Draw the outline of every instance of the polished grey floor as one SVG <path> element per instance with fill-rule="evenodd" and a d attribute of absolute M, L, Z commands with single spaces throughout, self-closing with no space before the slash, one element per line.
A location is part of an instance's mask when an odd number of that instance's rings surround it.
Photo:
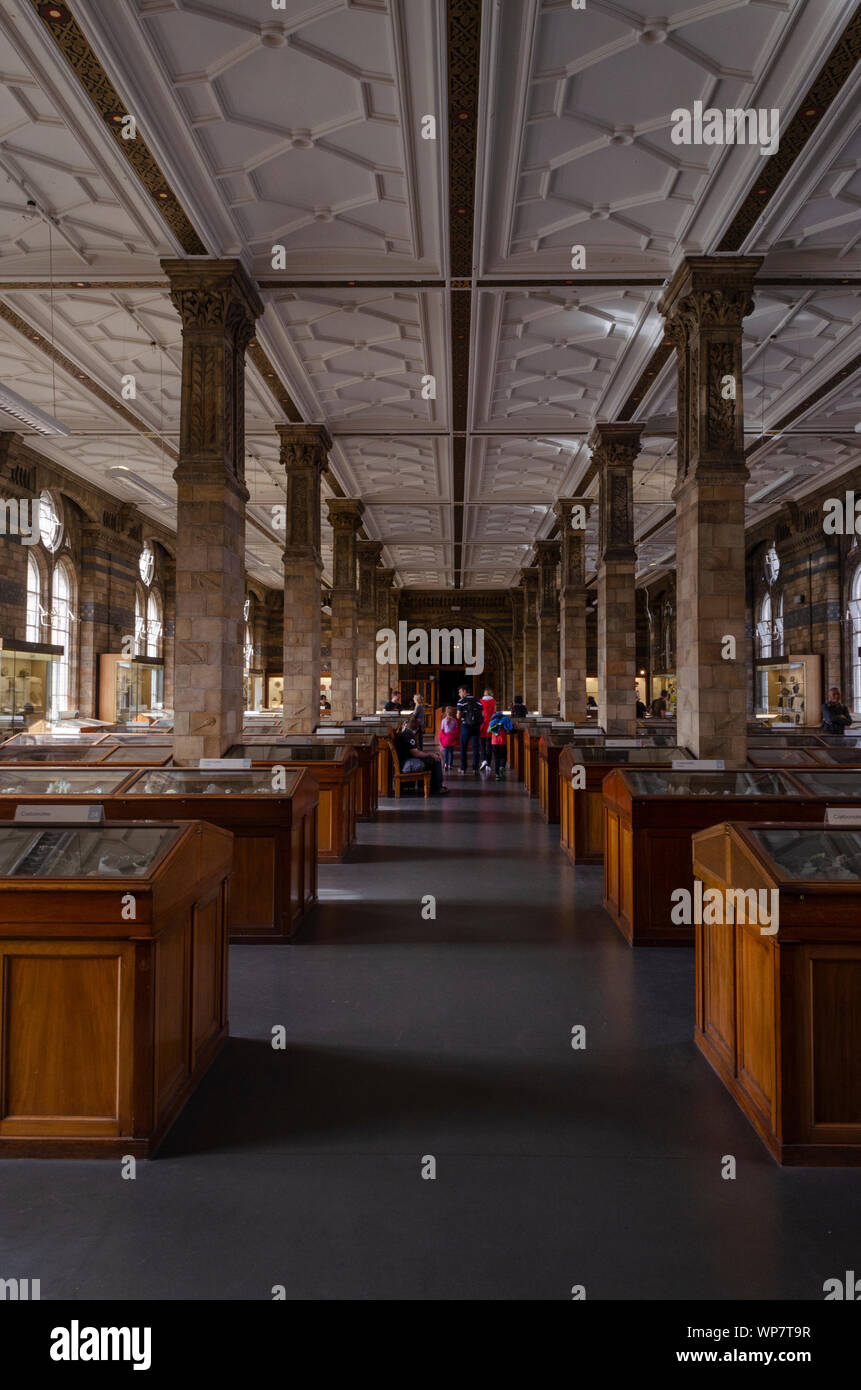
<path fill-rule="evenodd" d="M 0 1165 L 0 1277 L 39 1278 L 46 1298 L 267 1299 L 282 1284 L 289 1299 L 569 1299 L 576 1284 L 592 1299 L 821 1299 L 823 1281 L 860 1266 L 861 1184 L 857 1170 L 779 1169 L 693 1046 L 693 955 L 687 950 L 630 950 L 602 910 L 600 869 L 573 870 L 558 849 L 558 827 L 546 827 L 518 784 L 453 778 L 447 799 L 383 802 L 377 823 L 363 826 L 350 862 L 321 871 L 321 905 L 295 944 L 284 948 L 243 947 L 231 949 L 231 1041 L 152 1162 L 139 1164 L 136 1181 L 123 1181 L 117 1163 L 11 1161 Z M 721 1179 L 722 1159 L 737 1158 L 736 1180 Z M 272 1050 L 272 1028 L 286 1028 L 287 1049 Z M 586 1028 L 586 1048 L 571 1049 L 572 1027 Z M 422 918 L 422 899 L 435 898 L 436 920 Z"/>

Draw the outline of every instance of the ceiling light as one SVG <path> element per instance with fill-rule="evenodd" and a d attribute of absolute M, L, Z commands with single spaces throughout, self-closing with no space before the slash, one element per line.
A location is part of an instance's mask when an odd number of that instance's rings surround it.
<path fill-rule="evenodd" d="M 136 487 L 150 496 L 155 498 L 161 506 L 170 507 L 174 506 L 174 501 L 156 487 L 122 465 L 111 466 L 107 471 L 108 475 L 123 483 Z"/>
<path fill-rule="evenodd" d="M 71 432 L 66 426 L 6 386 L 0 385 L 0 409 L 43 436 L 68 436 Z"/>

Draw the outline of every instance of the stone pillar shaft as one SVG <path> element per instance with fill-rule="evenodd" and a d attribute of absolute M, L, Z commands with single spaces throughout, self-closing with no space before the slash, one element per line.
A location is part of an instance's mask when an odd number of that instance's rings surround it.
<path fill-rule="evenodd" d="M 625 736 L 636 734 L 636 624 L 634 523 L 633 510 L 633 464 L 638 453 L 643 426 L 622 422 L 597 424 L 589 441 L 600 475 L 599 506 L 598 607 L 598 722 L 608 734 Z"/>
<path fill-rule="evenodd" d="M 521 682 L 523 699 L 528 711 L 533 714 L 538 708 L 539 703 L 538 616 L 537 610 L 538 600 L 539 571 L 536 565 L 521 570 L 521 583 L 523 590 L 523 609 Z"/>
<path fill-rule="evenodd" d="M 376 660 L 377 604 L 377 564 L 382 552 L 382 543 L 358 540 L 357 545 L 359 569 L 358 608 L 358 648 L 357 652 L 358 706 L 359 714 L 373 714 L 377 707 L 377 674 L 379 670 L 382 685 L 382 672 Z"/>
<path fill-rule="evenodd" d="M 398 613 L 397 609 L 398 597 L 394 584 L 395 570 L 391 568 L 377 568 L 375 572 L 376 592 L 376 615 L 377 629 L 390 628 L 397 636 Z M 396 663 L 377 664 L 377 678 L 378 704 L 382 706 L 389 700 L 391 690 L 397 688 L 399 677 L 398 667 Z"/>
<path fill-rule="evenodd" d="M 349 498 L 334 498 L 326 501 L 333 532 L 333 562 L 331 659 L 332 679 L 331 695 L 332 719 L 336 722 L 355 719 L 357 710 L 357 662 L 358 646 L 356 577 L 357 547 L 356 533 L 359 528 L 364 508 L 360 500 Z"/>
<path fill-rule="evenodd" d="M 177 536 L 175 650 L 175 759 L 180 764 L 222 755 L 241 735 L 243 712 L 243 623 L 245 547 L 244 415 L 244 355 L 263 305 L 240 263 L 234 260 L 162 260 L 162 267 L 170 279 L 170 295 L 182 321 L 183 352 L 179 462 L 174 474 L 177 485 Z"/>
<path fill-rule="evenodd" d="M 559 499 L 554 509 L 559 525 L 561 545 L 560 632 L 560 713 L 563 720 L 585 719 L 587 710 L 586 697 L 587 659 L 585 566 L 585 524 L 591 504 L 586 498 Z"/>
<path fill-rule="evenodd" d="M 319 721 L 320 668 L 321 664 L 321 481 L 332 440 L 323 426 L 307 425 L 278 426 L 281 443 L 280 460 L 287 474 L 283 643 L 284 696 L 282 725 L 284 733 L 311 733 Z"/>
<path fill-rule="evenodd" d="M 678 366 L 678 472 L 675 490 L 676 522 L 678 741 L 699 757 L 743 760 L 746 756 L 745 589 L 745 484 L 749 474 L 745 463 L 741 357 L 743 318 L 753 309 L 753 282 L 761 257 L 689 257 L 682 263 L 659 304 L 676 347 Z"/>
<path fill-rule="evenodd" d="M 559 542 L 555 540 L 541 540 L 536 545 L 539 573 L 538 606 L 538 707 L 542 715 L 555 718 L 559 699 L 557 684 L 559 673 L 559 615 L 556 576 L 560 550 Z"/>

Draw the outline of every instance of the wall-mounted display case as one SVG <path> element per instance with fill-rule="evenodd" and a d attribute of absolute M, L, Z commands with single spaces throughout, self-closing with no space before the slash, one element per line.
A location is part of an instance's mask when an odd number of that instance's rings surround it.
<path fill-rule="evenodd" d="M 666 691 L 666 714 L 671 717 L 675 716 L 677 701 L 677 679 L 675 671 L 670 673 L 655 673 L 650 677 L 649 703 L 662 696 L 662 692 Z"/>
<path fill-rule="evenodd" d="M 858 981 L 861 977 L 861 831 L 811 825 L 744 825 L 727 823 L 701 831 L 693 837 L 694 873 L 707 890 L 763 893 L 777 893 L 779 916 L 776 932 L 762 932 L 760 922 L 734 922 L 696 928 L 696 1043 L 778 1163 L 808 1165 L 861 1163 L 861 1012 Z"/>
<path fill-rule="evenodd" d="M 99 658 L 99 716 L 121 725 L 148 715 L 157 718 L 163 711 L 164 701 L 164 663 L 160 659 L 139 656 L 129 657 L 119 654 L 102 654 Z"/>
<path fill-rule="evenodd" d="M 26 642 L 19 640 L 7 640 L 0 644 L 0 730 L 22 730 L 39 721 L 59 717 L 61 711 L 56 708 L 55 690 L 57 666 L 64 652 L 63 646 Z"/>
<path fill-rule="evenodd" d="M 266 675 L 266 708 L 271 710 L 283 708 L 283 690 L 284 684 L 283 673 L 271 673 Z"/>
<path fill-rule="evenodd" d="M 244 672 L 243 678 L 244 700 L 244 709 L 249 710 L 260 710 L 263 706 L 265 680 L 263 670 L 250 670 Z"/>
<path fill-rule="evenodd" d="M 816 654 L 806 654 L 787 657 L 757 660 L 754 665 L 754 704 L 757 717 L 777 716 L 780 721 L 795 725 L 817 726 L 821 721 L 822 687 L 822 657 Z"/>
<path fill-rule="evenodd" d="M 807 800 L 789 774 L 732 766 L 723 772 L 617 768 L 603 782 L 604 844 L 604 906 L 630 945 L 689 945 L 694 939 L 693 925 L 677 925 L 671 920 L 673 890 L 684 889 L 693 894 L 691 833 L 728 819 L 743 821 L 782 819 L 789 821 L 824 820 L 825 803 Z"/>
<path fill-rule="evenodd" d="M 560 848 L 573 863 L 602 863 L 604 855 L 603 780 L 615 766 L 668 766 L 675 760 L 690 760 L 690 753 L 676 747 L 641 747 L 625 748 L 581 745 L 568 745 L 559 752 L 558 773 L 560 816 Z M 578 783 L 583 780 L 584 786 L 573 786 L 575 771 Z M 582 779 L 578 771 L 581 766 L 583 770 Z"/>
<path fill-rule="evenodd" d="M 57 1158 L 147 1156 L 154 1151 L 216 1055 L 227 1034 L 226 941 L 226 888 L 232 865 L 232 836 L 208 824 L 131 825 L 23 827 L 0 825 L 0 1025 L 3 1085 L 0 1094 L 0 1155 Z"/>
<path fill-rule="evenodd" d="M 319 787 L 317 856 L 320 861 L 335 862 L 342 860 L 355 840 L 356 824 L 358 761 L 356 749 L 343 742 L 305 742 L 293 744 L 274 741 L 268 744 L 240 743 L 228 749 L 226 757 L 252 761 L 252 767 L 271 768 L 275 766 L 307 767 Z"/>
<path fill-rule="evenodd" d="M 200 819 L 229 830 L 234 835 L 234 856 L 229 898 L 229 938 L 249 944 L 268 944 L 288 941 L 317 898 L 317 826 L 318 786 L 312 774 L 304 769 L 290 767 L 274 789 L 272 773 L 265 769 L 215 771 L 180 768 L 139 771 L 106 806 L 106 815 L 123 819 L 145 818 L 149 820 Z"/>

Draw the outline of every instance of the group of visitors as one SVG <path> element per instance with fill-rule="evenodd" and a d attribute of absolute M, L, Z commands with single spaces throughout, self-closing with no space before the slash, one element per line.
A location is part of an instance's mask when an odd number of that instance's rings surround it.
<path fill-rule="evenodd" d="M 659 696 L 654 697 L 650 705 L 646 705 L 640 697 L 637 686 L 635 684 L 636 712 L 636 719 L 642 719 L 647 717 L 660 718 L 665 718 L 669 716 L 668 693 L 667 689 L 662 689 Z"/>
<path fill-rule="evenodd" d="M 402 724 L 395 735 L 395 744 L 401 771 L 408 772 L 431 771 L 431 794 L 447 794 L 442 781 L 446 774 L 454 770 L 454 755 L 458 745 L 460 750 L 460 775 L 467 774 L 470 746 L 472 750 L 472 770 L 475 777 L 492 772 L 498 782 L 504 780 L 507 762 L 507 734 L 514 728 L 510 717 L 498 711 L 492 690 L 486 689 L 480 700 L 465 685 L 460 687 L 457 705 L 446 706 L 440 725 L 439 741 L 443 760 L 423 751 L 426 722 L 426 708 L 419 694 L 413 697 L 413 711 L 411 717 Z"/>

